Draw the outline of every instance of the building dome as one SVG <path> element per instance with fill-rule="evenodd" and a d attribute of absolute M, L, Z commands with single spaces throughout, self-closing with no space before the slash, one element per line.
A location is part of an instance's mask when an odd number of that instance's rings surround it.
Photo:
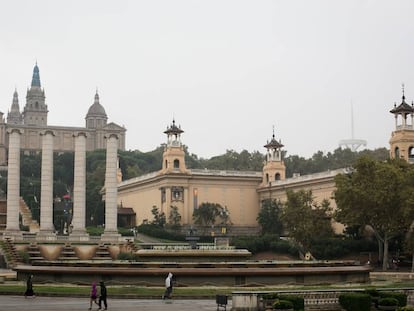
<path fill-rule="evenodd" d="M 86 118 L 91 117 L 102 117 L 106 118 L 107 116 L 104 108 L 99 102 L 99 95 L 96 93 L 94 102 L 90 107 L 86 116 Z"/>

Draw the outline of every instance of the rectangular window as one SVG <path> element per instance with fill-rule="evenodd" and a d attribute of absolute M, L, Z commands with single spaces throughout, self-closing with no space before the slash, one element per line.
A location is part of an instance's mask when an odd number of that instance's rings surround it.
<path fill-rule="evenodd" d="M 193 209 L 197 209 L 198 207 L 198 190 L 199 189 L 195 188 L 193 190 Z"/>

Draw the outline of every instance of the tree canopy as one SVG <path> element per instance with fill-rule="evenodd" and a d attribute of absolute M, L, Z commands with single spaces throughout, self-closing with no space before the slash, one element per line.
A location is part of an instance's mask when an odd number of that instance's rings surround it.
<path fill-rule="evenodd" d="M 365 225 L 371 227 L 379 242 L 383 244 L 383 269 L 387 269 L 388 257 L 388 245 L 390 240 L 403 232 L 408 231 L 414 216 L 414 200 L 412 196 L 414 189 L 414 168 L 406 162 L 401 160 L 377 161 L 368 157 L 362 157 L 356 161 L 352 171 L 348 174 L 340 174 L 335 177 L 336 188 L 334 195 L 337 206 L 335 218 L 342 223 L 349 225 Z"/>

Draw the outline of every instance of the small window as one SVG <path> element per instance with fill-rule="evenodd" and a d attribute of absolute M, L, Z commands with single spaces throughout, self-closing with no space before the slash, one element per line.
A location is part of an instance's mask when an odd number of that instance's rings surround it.
<path fill-rule="evenodd" d="M 395 157 L 396 159 L 400 158 L 400 156 L 399 147 L 396 147 L 395 150 Z"/>
<path fill-rule="evenodd" d="M 280 173 L 276 173 L 275 176 L 275 180 L 280 180 L 281 178 Z"/>
<path fill-rule="evenodd" d="M 183 201 L 184 198 L 183 193 L 184 191 L 183 187 L 172 187 L 171 190 L 171 200 L 174 201 Z"/>
<path fill-rule="evenodd" d="M 180 165 L 180 163 L 178 159 L 175 159 L 174 162 L 174 169 L 178 169 Z"/>

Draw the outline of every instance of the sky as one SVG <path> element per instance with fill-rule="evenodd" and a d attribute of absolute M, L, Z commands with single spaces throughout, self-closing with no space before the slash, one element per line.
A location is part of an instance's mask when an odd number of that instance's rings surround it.
<path fill-rule="evenodd" d="M 404 85 L 407 102 L 414 100 L 414 0 L 287 0 L 283 1 L 251 0 L 146 0 L 70 0 L 0 0 L 0 109 L 6 116 L 11 106 L 14 89 L 18 92 L 21 111 L 25 104 L 26 91 L 30 85 L 34 64 L 38 63 L 42 86 L 45 91 L 49 125 L 85 126 L 85 116 L 97 90 L 109 121 L 126 127 L 126 149 L 147 152 L 166 142 L 164 131 L 174 118 L 183 130 L 182 141 L 192 153 L 203 159 L 222 154 L 229 150 L 265 153 L 264 145 L 272 136 L 274 127 L 276 139 L 280 139 L 288 156 L 297 155 L 308 158 L 318 151 L 333 152 L 341 139 L 366 139 L 368 149 L 389 147 L 389 138 L 395 126 L 393 115 L 389 113 L 395 103 L 400 104 Z"/>

